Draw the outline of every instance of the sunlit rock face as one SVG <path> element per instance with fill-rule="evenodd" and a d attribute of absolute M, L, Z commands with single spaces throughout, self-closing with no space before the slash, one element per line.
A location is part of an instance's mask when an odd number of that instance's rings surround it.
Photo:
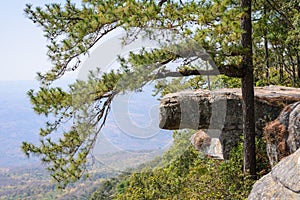
<path fill-rule="evenodd" d="M 216 159 L 223 159 L 222 146 L 220 142 L 219 138 L 213 138 L 207 134 L 204 130 L 200 130 L 191 136 L 191 142 L 195 149 L 203 153 L 203 155 Z"/>
<path fill-rule="evenodd" d="M 284 158 L 273 168 L 271 172 L 263 177 L 255 183 L 249 196 L 248 197 L 249 200 L 265 200 L 269 199 L 296 200 L 300 199 L 300 148 L 296 152 L 289 156 Z"/>
<path fill-rule="evenodd" d="M 295 152 L 300 146 L 300 101 L 292 104 L 285 107 L 280 114 L 277 119 L 267 124 L 265 128 L 265 136 L 267 144 L 267 153 L 272 167 L 277 163 L 283 158 Z"/>
<path fill-rule="evenodd" d="M 188 128 L 196 130 L 202 129 L 212 138 L 218 138 L 221 144 L 224 159 L 228 159 L 231 149 L 237 145 L 243 133 L 243 126 L 242 97 L 241 90 L 237 88 L 233 89 L 221 89 L 212 91 L 206 90 L 186 91 L 168 94 L 161 99 L 160 106 L 160 128 L 164 129 L 173 130 Z M 266 123 L 277 118 L 283 108 L 287 105 L 295 102 L 300 101 L 300 89 L 294 88 L 275 86 L 270 86 L 266 87 L 259 87 L 255 88 L 255 109 L 256 131 L 257 136 L 261 137 Z"/>
<path fill-rule="evenodd" d="M 300 102 L 296 102 L 285 107 L 280 114 L 277 119 L 267 124 L 264 132 L 267 145 L 267 153 L 273 170 L 256 182 L 248 198 L 249 200 L 278 199 L 300 199 L 300 123 Z"/>

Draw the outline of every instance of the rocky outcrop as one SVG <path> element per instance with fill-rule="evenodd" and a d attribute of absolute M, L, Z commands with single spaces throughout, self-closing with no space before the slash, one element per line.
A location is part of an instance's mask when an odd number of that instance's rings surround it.
<path fill-rule="evenodd" d="M 267 124 L 265 128 L 265 136 L 267 144 L 267 151 L 270 162 L 273 168 L 271 172 L 256 182 L 250 194 L 248 199 L 254 200 L 265 199 L 300 199 L 300 123 L 300 102 L 297 102 L 285 107 L 280 114 L 277 119 Z"/>
<path fill-rule="evenodd" d="M 280 114 L 277 119 L 267 124 L 265 128 L 265 135 L 267 146 L 267 151 L 271 166 L 273 166 L 277 163 L 283 158 L 295 152 L 300 146 L 300 101 L 292 104 L 285 107 Z"/>
<path fill-rule="evenodd" d="M 242 95 L 240 89 L 222 89 L 211 91 L 207 90 L 187 91 L 169 94 L 161 99 L 160 110 L 160 128 L 172 130 L 188 128 L 197 130 L 202 129 L 206 129 L 214 133 L 218 133 L 215 137 L 219 138 L 222 145 L 222 149 L 225 159 L 229 158 L 229 153 L 232 147 L 238 143 L 242 133 L 242 105 L 241 101 Z M 300 89 L 274 86 L 273 86 L 255 88 L 255 107 L 256 129 L 257 135 L 262 136 L 266 122 L 274 120 L 285 106 L 300 100 Z"/>
<path fill-rule="evenodd" d="M 204 154 L 203 155 L 216 159 L 223 159 L 222 147 L 220 142 L 219 138 L 216 138 L 210 137 L 214 134 L 210 133 L 208 134 L 205 132 L 210 132 L 208 131 L 210 130 L 203 131 L 205 130 L 200 130 L 198 131 L 192 135 L 190 139 L 192 144 L 196 150 L 200 151 Z"/>
<path fill-rule="evenodd" d="M 211 145 L 211 142 L 212 138 L 202 130 L 197 131 L 196 133 L 191 136 L 191 142 L 195 149 L 201 151 L 208 151 L 208 149 Z"/>
<path fill-rule="evenodd" d="M 294 199 L 300 199 L 300 148 L 295 153 L 283 159 L 273 168 L 271 172 L 263 177 L 255 183 L 251 192 L 248 198 L 250 200 L 257 200 L 272 199 L 276 200 Z"/>

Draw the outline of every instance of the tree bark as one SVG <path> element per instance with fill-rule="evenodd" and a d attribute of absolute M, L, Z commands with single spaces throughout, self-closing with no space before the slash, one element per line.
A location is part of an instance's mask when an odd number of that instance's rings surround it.
<path fill-rule="evenodd" d="M 298 51 L 296 51 L 297 65 L 297 81 L 296 86 L 300 86 L 300 57 Z"/>
<path fill-rule="evenodd" d="M 241 9 L 246 11 L 241 20 L 241 27 L 244 32 L 242 35 L 241 42 L 244 49 L 246 50 L 244 55 L 242 57 L 242 61 L 241 66 L 244 72 L 242 79 L 243 116 L 243 122 L 244 144 L 244 167 L 243 169 L 245 174 L 249 174 L 252 178 L 256 178 L 256 163 L 255 140 L 255 128 L 254 105 L 254 92 L 253 69 L 253 63 L 252 40 L 252 35 L 251 12 L 251 0 L 241 0 Z"/>
<path fill-rule="evenodd" d="M 269 62 L 269 51 L 268 46 L 267 31 L 265 27 L 264 34 L 264 42 L 265 56 L 266 72 L 267 83 L 269 84 L 270 82 L 270 74 L 269 69 L 270 71 Z M 264 5 L 264 17 L 267 17 L 267 11 L 268 13 L 266 5 Z M 264 25 L 267 26 L 267 23 Z"/>

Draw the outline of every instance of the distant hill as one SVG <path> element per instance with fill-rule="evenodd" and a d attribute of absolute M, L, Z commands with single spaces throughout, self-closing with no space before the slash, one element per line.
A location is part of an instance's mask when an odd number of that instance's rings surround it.
<path fill-rule="evenodd" d="M 119 151 L 133 152 L 146 150 L 161 151 L 169 146 L 172 141 L 172 134 L 168 131 L 163 131 L 158 129 L 157 115 L 152 121 L 153 116 L 158 113 L 158 102 L 155 97 L 151 97 L 150 86 L 145 93 L 131 94 L 128 99 L 127 97 L 117 99 L 113 111 L 108 120 L 95 147 L 94 154 L 104 154 L 108 152 L 121 152 Z M 26 94 L 29 89 L 38 87 L 36 81 L 0 81 L 0 168 L 11 167 L 28 166 L 39 163 L 37 159 L 27 159 L 21 151 L 20 148 L 22 141 L 38 142 L 39 138 L 38 133 L 43 124 L 46 119 L 41 116 L 36 115 L 31 108 L 29 100 Z M 124 105 L 130 105 L 124 110 L 120 109 Z M 148 127 L 155 127 L 151 131 Z"/>
<path fill-rule="evenodd" d="M 119 96 L 114 105 L 105 127 L 101 133 L 95 146 L 93 153 L 95 159 L 91 169 L 91 175 L 89 179 L 69 186 L 65 191 L 57 191 L 48 173 L 37 158 L 32 158 L 28 159 L 21 151 L 20 147 L 23 141 L 27 141 L 35 143 L 39 141 L 39 128 L 44 127 L 45 118 L 34 113 L 26 93 L 30 89 L 38 87 L 35 81 L 14 81 L 0 82 L 0 191 L 0 199 L 85 199 L 93 193 L 105 179 L 116 175 L 127 168 L 134 168 L 141 164 L 151 160 L 156 156 L 162 154 L 169 146 L 173 142 L 171 132 L 157 129 L 158 102 L 155 97 L 151 97 L 151 92 L 132 94 L 128 98 L 125 96 Z M 151 91 L 149 87 L 145 90 Z"/>
<path fill-rule="evenodd" d="M 43 119 L 39 116 L 35 115 L 31 108 L 30 102 L 25 93 L 31 88 L 36 88 L 37 86 L 34 81 L 6 81 L 4 82 L 0 82 L 0 148 L 0 167 L 17 166 L 22 166 L 31 164 L 36 162 L 36 160 L 28 160 L 21 151 L 20 148 L 21 145 L 24 140 L 35 142 L 38 141 L 38 136 L 37 134 L 39 129 L 43 123 Z"/>

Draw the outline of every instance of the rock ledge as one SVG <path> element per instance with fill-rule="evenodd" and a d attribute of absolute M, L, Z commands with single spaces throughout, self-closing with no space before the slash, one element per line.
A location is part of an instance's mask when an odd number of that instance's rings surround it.
<path fill-rule="evenodd" d="M 160 128 L 164 129 L 173 130 L 188 128 L 196 130 L 203 129 L 209 130 L 208 132 L 218 132 L 220 140 L 222 147 L 224 158 L 227 159 L 229 155 L 230 149 L 238 143 L 241 135 L 243 126 L 242 119 L 242 96 L 241 89 L 237 88 L 232 89 L 221 89 L 212 91 L 206 90 L 186 91 L 168 94 L 161 99 L 160 108 Z M 295 102 L 300 101 L 300 89 L 280 86 L 269 86 L 265 87 L 255 87 L 255 107 L 256 129 L 256 133 L 258 136 L 262 136 L 266 122 L 271 121 L 277 118 L 283 108 L 287 105 Z"/>

